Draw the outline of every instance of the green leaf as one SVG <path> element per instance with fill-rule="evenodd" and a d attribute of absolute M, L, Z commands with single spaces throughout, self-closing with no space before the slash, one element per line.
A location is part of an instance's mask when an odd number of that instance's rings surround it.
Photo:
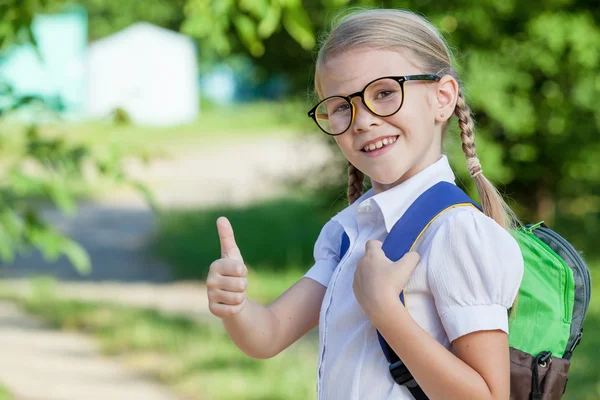
<path fill-rule="evenodd" d="M 284 12 L 283 25 L 288 33 L 306 50 L 310 50 L 315 47 L 316 42 L 311 21 L 303 7 L 300 5 L 292 8 L 286 8 Z"/>
<path fill-rule="evenodd" d="M 48 182 L 47 189 L 50 196 L 56 206 L 64 213 L 69 215 L 73 215 L 77 208 L 76 201 L 72 193 L 69 189 L 65 183 L 56 180 Z"/>
<path fill-rule="evenodd" d="M 260 20 L 264 18 L 273 6 L 274 5 L 270 5 L 268 0 L 239 0 L 239 7 L 241 10 L 246 12 L 255 18 L 255 19 Z"/>
<path fill-rule="evenodd" d="M 276 1 L 268 10 L 267 14 L 265 16 L 261 21 L 258 26 L 258 34 L 262 39 L 267 38 L 271 36 L 275 31 L 279 25 L 281 18 L 281 8 Z"/>
<path fill-rule="evenodd" d="M 257 26 L 254 20 L 253 20 L 248 16 L 244 14 L 238 14 L 234 17 L 233 21 L 239 36 L 242 41 L 254 57 L 259 57 L 263 55 L 265 50 L 264 46 L 257 36 Z"/>
<path fill-rule="evenodd" d="M 76 242 L 72 240 L 65 237 L 61 249 L 62 253 L 64 253 L 80 274 L 86 275 L 90 273 L 92 265 L 88 254 L 84 248 Z"/>

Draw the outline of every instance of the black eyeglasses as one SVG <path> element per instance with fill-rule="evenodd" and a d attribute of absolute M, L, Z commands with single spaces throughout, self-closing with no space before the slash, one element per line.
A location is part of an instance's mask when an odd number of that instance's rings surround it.
<path fill-rule="evenodd" d="M 423 74 L 419 75 L 384 77 L 376 79 L 367 84 L 363 90 L 347 96 L 332 96 L 324 99 L 308 112 L 308 116 L 313 119 L 322 131 L 331 136 L 341 135 L 348 130 L 354 121 L 355 115 L 355 107 L 351 100 L 355 97 L 360 97 L 363 104 L 375 115 L 381 117 L 388 117 L 399 111 L 404 101 L 404 81 L 439 81 L 441 77 L 435 74 Z"/>

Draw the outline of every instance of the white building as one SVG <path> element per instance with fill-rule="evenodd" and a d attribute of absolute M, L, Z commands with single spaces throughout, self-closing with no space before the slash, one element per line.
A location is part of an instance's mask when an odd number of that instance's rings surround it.
<path fill-rule="evenodd" d="M 117 33 L 90 44 L 87 67 L 88 71 L 87 109 L 89 116 L 97 118 L 105 117 L 120 107 L 126 111 L 134 123 L 143 125 L 166 126 L 194 122 L 199 116 L 199 93 L 196 49 L 191 39 L 181 34 L 146 23 L 137 23 Z"/>

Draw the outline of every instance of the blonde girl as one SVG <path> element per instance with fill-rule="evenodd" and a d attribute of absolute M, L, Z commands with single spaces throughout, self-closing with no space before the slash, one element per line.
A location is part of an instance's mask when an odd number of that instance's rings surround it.
<path fill-rule="evenodd" d="M 212 264 L 207 282 L 211 313 L 221 318 L 233 342 L 251 358 L 273 358 L 318 324 L 320 339 L 317 394 L 322 400 L 383 399 L 413 399 L 408 387 L 396 384 L 388 372 L 389 362 L 384 358 L 377 337 L 377 330 L 406 365 L 428 399 L 509 399 L 508 310 L 515 299 L 523 275 L 523 261 L 518 245 L 509 232 L 513 219 L 509 209 L 483 172 L 474 144 L 474 123 L 448 48 L 438 31 L 425 18 L 403 10 L 368 10 L 345 16 L 334 28 L 322 46 L 317 59 L 315 85 L 321 101 L 308 113 L 324 133 L 333 137 L 349 163 L 348 206 L 324 226 L 314 246 L 315 265 L 304 276 L 267 308 L 246 299 L 246 269 L 228 220 L 222 217 L 217 222 L 223 256 Z M 455 177 L 442 150 L 442 141 L 451 117 L 457 117 L 467 167 L 476 184 L 484 213 L 468 206 L 448 210 L 427 229 L 414 250 L 396 263 L 389 261 L 381 249 L 381 242 L 415 199 L 438 182 L 455 182 Z M 349 250 L 340 258 L 340 242 L 344 231 L 350 239 Z M 373 188 L 362 194 L 364 175 L 370 179 Z M 404 290 L 407 308 L 400 302 L 399 293 Z"/>

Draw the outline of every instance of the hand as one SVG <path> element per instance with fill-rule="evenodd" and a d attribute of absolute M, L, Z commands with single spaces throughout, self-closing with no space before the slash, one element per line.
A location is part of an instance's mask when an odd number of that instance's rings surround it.
<path fill-rule="evenodd" d="M 362 259 L 358 262 L 354 277 L 353 287 L 356 299 L 371 320 L 385 314 L 389 307 L 391 301 L 399 301 L 399 296 L 420 260 L 418 253 L 414 252 L 409 252 L 396 262 L 392 262 L 385 254 L 382 249 L 382 242 L 370 239 L 365 246 L 365 253 Z"/>
<path fill-rule="evenodd" d="M 221 247 L 221 258 L 212 263 L 210 267 L 206 283 L 209 303 L 209 308 L 212 314 L 220 318 L 228 317 L 236 315 L 240 313 L 246 303 L 247 273 L 247 268 L 244 263 L 239 249 L 236 244 L 232 227 L 228 219 L 224 217 L 220 217 L 217 221 L 217 226 Z"/>

